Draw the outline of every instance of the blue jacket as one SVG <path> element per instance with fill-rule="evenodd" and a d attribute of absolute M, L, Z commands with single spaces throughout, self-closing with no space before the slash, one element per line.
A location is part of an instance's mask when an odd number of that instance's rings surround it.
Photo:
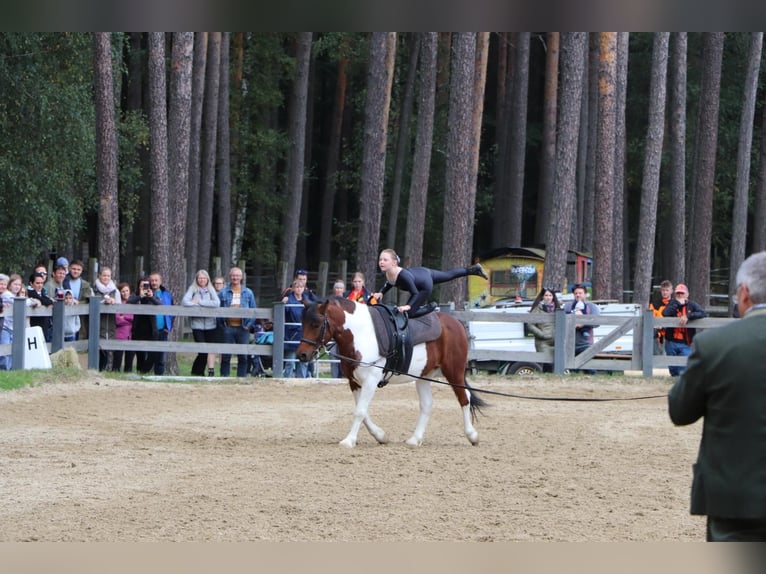
<path fill-rule="evenodd" d="M 158 291 L 155 295 L 160 301 L 162 305 L 173 305 L 173 299 L 172 295 L 165 287 L 161 285 Z M 157 327 L 160 328 L 160 321 L 164 319 L 164 327 L 169 333 L 172 329 L 173 321 L 174 316 L 157 316 Z"/>
<path fill-rule="evenodd" d="M 244 286 L 241 286 L 240 301 L 240 308 L 256 308 L 256 300 L 252 291 L 248 288 Z M 230 283 L 226 285 L 218 294 L 221 307 L 230 307 L 233 299 L 233 294 Z M 256 319 L 247 317 L 249 318 L 242 318 L 242 327 L 248 329 L 255 327 Z M 222 322 L 225 326 L 225 322 L 222 318 Z"/>

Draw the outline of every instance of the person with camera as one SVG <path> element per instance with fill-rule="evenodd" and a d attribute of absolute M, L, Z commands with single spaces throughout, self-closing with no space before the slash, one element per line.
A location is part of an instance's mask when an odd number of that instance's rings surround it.
<path fill-rule="evenodd" d="M 143 341 L 154 341 L 158 340 L 157 329 L 157 323 L 154 315 L 135 314 L 132 327 L 132 339 Z M 129 304 L 152 305 L 161 305 L 162 303 L 154 293 L 149 280 L 149 276 L 144 276 L 138 281 L 136 292 L 132 295 L 128 301 Z M 142 374 L 146 374 L 153 370 L 154 364 L 152 353 L 147 349 L 143 349 L 135 353 L 137 371 Z"/>
<path fill-rule="evenodd" d="M 586 285 L 582 284 L 576 284 L 571 291 L 575 299 L 567 303 L 564 307 L 565 314 L 586 315 L 599 315 L 600 313 L 598 306 L 588 301 L 588 294 Z M 580 324 L 575 326 L 575 355 L 579 355 L 593 345 L 594 339 L 593 331 L 596 325 L 586 324 Z M 581 371 L 586 374 L 595 374 L 595 370 L 589 369 L 585 369 Z"/>

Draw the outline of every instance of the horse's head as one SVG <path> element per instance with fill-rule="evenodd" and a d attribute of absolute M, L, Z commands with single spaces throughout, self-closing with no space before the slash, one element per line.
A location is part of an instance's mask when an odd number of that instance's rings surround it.
<path fill-rule="evenodd" d="M 327 308 L 330 301 L 325 300 L 307 305 L 302 314 L 302 337 L 296 351 L 296 355 L 299 360 L 303 362 L 308 362 L 314 359 L 321 348 L 322 348 L 328 343 L 332 336 L 332 331 L 327 314 Z"/>

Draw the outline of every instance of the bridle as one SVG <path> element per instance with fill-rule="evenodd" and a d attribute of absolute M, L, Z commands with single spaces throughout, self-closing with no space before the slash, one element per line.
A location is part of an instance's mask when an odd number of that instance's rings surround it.
<path fill-rule="evenodd" d="M 315 341 L 302 337 L 300 341 L 314 347 L 314 355 L 326 348 L 326 344 L 329 339 L 329 335 L 326 341 L 326 334 L 329 327 L 329 321 L 325 312 L 322 316 L 323 320 L 319 334 L 318 340 Z"/>

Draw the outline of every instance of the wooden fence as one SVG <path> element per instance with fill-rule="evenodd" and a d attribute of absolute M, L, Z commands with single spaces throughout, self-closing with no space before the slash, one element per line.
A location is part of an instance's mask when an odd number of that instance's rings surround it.
<path fill-rule="evenodd" d="M 26 308 L 24 298 L 16 298 L 13 305 L 14 335 L 12 345 L 0 345 L 0 355 L 12 354 L 14 370 L 23 368 L 25 343 L 24 329 L 27 317 L 53 316 L 53 338 L 48 345 L 50 353 L 66 347 L 81 352 L 88 351 L 88 369 L 99 369 L 99 350 L 117 350 L 195 353 L 206 352 L 220 354 L 268 356 L 272 358 L 274 377 L 282 376 L 284 363 L 284 303 L 278 303 L 272 308 L 238 309 L 151 305 L 101 305 L 101 297 L 91 297 L 88 305 L 65 306 L 63 301 L 55 301 L 52 308 Z M 640 370 L 646 376 L 651 376 L 654 368 L 685 365 L 687 358 L 653 354 L 654 329 L 660 327 L 679 327 L 681 322 L 676 318 L 654 318 L 649 310 L 638 316 L 603 316 L 565 314 L 561 309 L 552 314 L 500 313 L 477 310 L 469 311 L 452 311 L 444 309 L 466 325 L 471 321 L 492 321 L 530 323 L 555 322 L 555 347 L 553 359 L 548 354 L 534 352 L 478 350 L 471 345 L 468 364 L 491 360 L 508 362 L 527 361 L 541 364 L 552 363 L 554 373 L 562 373 L 570 369 L 588 369 L 613 371 Z M 129 341 L 94 337 L 74 342 L 64 342 L 64 316 L 69 315 L 89 315 L 89 334 L 96 333 L 101 314 L 126 313 L 136 315 L 167 315 L 177 317 L 234 317 L 272 320 L 274 327 L 274 345 L 183 342 L 185 341 Z M 614 330 L 578 356 L 573 352 L 576 325 L 614 325 Z M 632 330 L 633 346 L 631 355 L 611 355 L 604 353 L 604 349 L 617 338 Z M 739 319 L 721 318 L 706 318 L 693 321 L 686 326 L 698 329 L 714 328 Z"/>
<path fill-rule="evenodd" d="M 469 354 L 469 364 L 490 361 L 517 362 L 522 361 L 544 364 L 553 363 L 553 373 L 561 374 L 570 369 L 587 369 L 613 371 L 638 370 L 645 376 L 651 376 L 655 368 L 686 365 L 687 357 L 659 355 L 653 355 L 654 329 L 664 327 L 681 327 L 679 318 L 655 318 L 650 310 L 639 316 L 567 315 L 560 309 L 551 314 L 501 313 L 480 310 L 462 311 L 448 311 L 466 325 L 471 321 L 534 323 L 555 322 L 555 344 L 552 361 L 549 354 L 535 352 L 479 350 L 470 345 Z M 574 346 L 575 328 L 580 325 L 612 325 L 614 329 L 585 351 L 576 356 Z M 617 339 L 631 331 L 633 340 L 632 352 L 628 354 L 605 353 L 604 349 Z M 718 327 L 739 319 L 723 318 L 705 318 L 688 322 L 687 327 L 699 330 Z"/>

